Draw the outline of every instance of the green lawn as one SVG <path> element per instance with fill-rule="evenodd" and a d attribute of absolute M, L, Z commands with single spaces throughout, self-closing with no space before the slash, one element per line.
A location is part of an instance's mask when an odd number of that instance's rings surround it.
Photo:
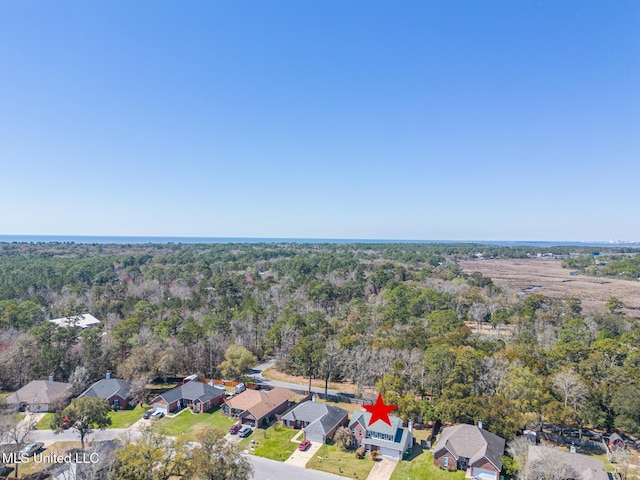
<path fill-rule="evenodd" d="M 157 423 L 165 434 L 172 436 L 180 436 L 188 440 L 194 440 L 198 432 L 208 425 L 222 430 L 226 433 L 235 420 L 229 418 L 223 415 L 218 407 L 215 410 L 199 414 L 192 414 L 188 408 L 175 418 L 165 417 L 159 420 L 149 419 L 149 422 L 153 422 Z"/>
<path fill-rule="evenodd" d="M 255 441 L 255 447 L 252 453 L 258 456 L 280 461 L 284 461 L 294 452 L 299 444 L 290 441 L 299 431 L 283 427 L 280 423 L 275 425 L 266 429 L 260 428 L 254 430 L 252 434 L 245 438 L 240 442 L 240 446 L 249 449 L 251 440 Z"/>
<path fill-rule="evenodd" d="M 306 467 L 356 479 L 366 479 L 374 465 L 373 460 L 368 456 L 363 459 L 357 459 L 354 450 L 350 450 L 344 451 L 339 445 L 331 445 L 325 444 L 320 449 L 317 454 L 307 463 Z"/>
<path fill-rule="evenodd" d="M 142 407 L 139 405 L 134 408 L 108 412 L 112 422 L 111 426 L 108 428 L 127 428 L 142 418 L 144 413 L 147 409 Z"/>
<path fill-rule="evenodd" d="M 415 445 L 410 456 L 406 460 L 400 461 L 396 467 L 390 480 L 465 480 L 465 471 L 449 472 L 433 466 L 433 455 L 430 451 L 422 449 L 419 445 Z"/>
<path fill-rule="evenodd" d="M 37 431 L 38 430 L 47 430 L 51 429 L 50 424 L 53 418 L 53 413 L 49 412 L 44 414 L 44 416 L 36 426 Z"/>

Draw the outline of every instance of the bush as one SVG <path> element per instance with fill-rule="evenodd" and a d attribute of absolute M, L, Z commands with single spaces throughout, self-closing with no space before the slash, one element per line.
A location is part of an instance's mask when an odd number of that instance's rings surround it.
<path fill-rule="evenodd" d="M 355 453 L 357 459 L 363 459 L 365 456 L 366 451 L 364 447 L 361 447 L 357 449 Z"/>
<path fill-rule="evenodd" d="M 374 462 L 377 461 L 380 455 L 381 454 L 377 451 L 372 451 L 371 453 L 371 457 Z"/>

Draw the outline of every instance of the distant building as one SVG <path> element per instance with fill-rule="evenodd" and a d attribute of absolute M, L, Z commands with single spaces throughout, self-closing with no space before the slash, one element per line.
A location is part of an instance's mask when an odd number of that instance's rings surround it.
<path fill-rule="evenodd" d="M 54 323 L 60 327 L 78 327 L 84 329 L 92 327 L 102 323 L 92 315 L 88 313 L 79 315 L 54 319 L 49 320 L 49 322 Z"/>

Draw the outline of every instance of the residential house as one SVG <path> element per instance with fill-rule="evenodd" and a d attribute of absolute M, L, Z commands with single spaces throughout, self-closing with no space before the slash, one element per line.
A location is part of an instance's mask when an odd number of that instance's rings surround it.
<path fill-rule="evenodd" d="M 463 470 L 467 472 L 467 476 L 481 480 L 499 480 L 502 464 L 502 458 L 505 448 L 505 439 L 474 425 L 462 424 L 444 428 L 434 450 L 434 465 L 446 469 Z"/>
<path fill-rule="evenodd" d="M 594 457 L 576 453 L 571 453 L 549 447 L 530 445 L 528 455 L 528 466 L 530 471 L 536 472 L 540 475 L 544 475 L 547 468 L 551 468 L 555 474 L 562 473 L 563 478 L 570 478 L 576 480 L 609 480 L 610 478 L 602 461 Z"/>
<path fill-rule="evenodd" d="M 195 413 L 201 413 L 221 404 L 225 396 L 225 390 L 199 381 L 197 379 L 188 381 L 179 386 L 161 394 L 154 398 L 152 402 L 154 410 L 169 413 L 177 411 L 188 406 L 192 408 Z"/>
<path fill-rule="evenodd" d="M 92 327 L 101 324 L 100 320 L 99 320 L 89 313 L 79 315 L 54 319 L 49 320 L 49 322 L 54 323 L 60 327 L 78 327 L 84 329 Z"/>
<path fill-rule="evenodd" d="M 255 427 L 268 424 L 275 419 L 277 415 L 284 412 L 290 408 L 294 401 L 296 394 L 292 391 L 281 387 L 277 387 L 269 391 L 263 390 L 246 390 L 227 400 L 222 406 L 222 411 L 225 415 L 238 418 L 240 423 Z"/>
<path fill-rule="evenodd" d="M 107 400 L 109 405 L 117 409 L 120 408 L 126 408 L 129 404 L 131 399 L 130 396 L 131 385 L 126 381 L 121 379 L 111 378 L 110 372 L 107 372 L 105 377 L 92 385 L 78 397 L 101 398 Z"/>
<path fill-rule="evenodd" d="M 42 380 L 36 380 L 29 383 L 6 398 L 5 403 L 10 406 L 36 413 L 54 411 L 65 407 L 68 403 L 72 395 L 71 385 L 67 383 L 53 381 L 53 376 L 50 376 L 48 381 Z"/>
<path fill-rule="evenodd" d="M 409 423 L 409 428 L 404 428 L 402 420 L 394 416 L 389 416 L 391 426 L 379 420 L 370 425 L 371 413 L 366 411 L 356 411 L 353 416 L 349 426 L 354 436 L 354 446 L 357 448 L 364 447 L 366 451 L 377 451 L 382 455 L 397 459 L 402 459 L 403 455 L 413 446 L 412 423 Z"/>
<path fill-rule="evenodd" d="M 281 417 L 282 422 L 285 427 L 298 429 L 302 428 L 304 432 L 304 438 L 312 442 L 325 443 L 328 439 L 332 438 L 338 428 L 348 424 L 348 412 L 341 408 L 314 401 L 307 401 L 300 404 Z"/>
<path fill-rule="evenodd" d="M 621 436 L 617 433 L 614 433 L 610 435 L 609 440 L 609 446 L 612 451 L 615 451 L 625 449 L 626 447 L 625 443 Z"/>

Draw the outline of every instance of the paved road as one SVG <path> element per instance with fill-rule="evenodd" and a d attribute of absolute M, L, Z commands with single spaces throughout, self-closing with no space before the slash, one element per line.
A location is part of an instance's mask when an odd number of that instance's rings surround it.
<path fill-rule="evenodd" d="M 280 462 L 251 455 L 247 456 L 254 468 L 254 480 L 280 480 L 284 479 L 307 480 L 343 480 L 347 477 L 343 477 L 315 470 L 306 469 L 301 467 L 290 465 Z"/>
<path fill-rule="evenodd" d="M 68 429 L 56 435 L 52 430 L 34 430 L 29 437 L 29 442 L 43 442 L 45 447 L 51 445 L 52 443 L 64 441 L 80 441 L 78 433 L 72 429 Z M 91 434 L 86 437 L 85 441 L 90 441 L 95 440 L 100 441 L 113 440 L 122 437 L 128 434 L 134 439 L 140 437 L 140 432 L 128 429 L 106 429 L 104 430 L 96 430 Z"/>
<path fill-rule="evenodd" d="M 267 378 L 262 375 L 262 372 L 275 364 L 276 360 L 270 360 L 255 367 L 249 372 L 248 376 L 254 379 L 257 383 L 261 383 L 266 385 L 276 387 L 276 386 L 291 389 L 308 391 L 308 383 L 297 384 L 272 380 Z M 323 387 L 311 387 L 312 392 L 324 394 L 325 390 Z M 328 395 L 336 395 L 340 392 L 338 390 L 328 389 Z"/>

